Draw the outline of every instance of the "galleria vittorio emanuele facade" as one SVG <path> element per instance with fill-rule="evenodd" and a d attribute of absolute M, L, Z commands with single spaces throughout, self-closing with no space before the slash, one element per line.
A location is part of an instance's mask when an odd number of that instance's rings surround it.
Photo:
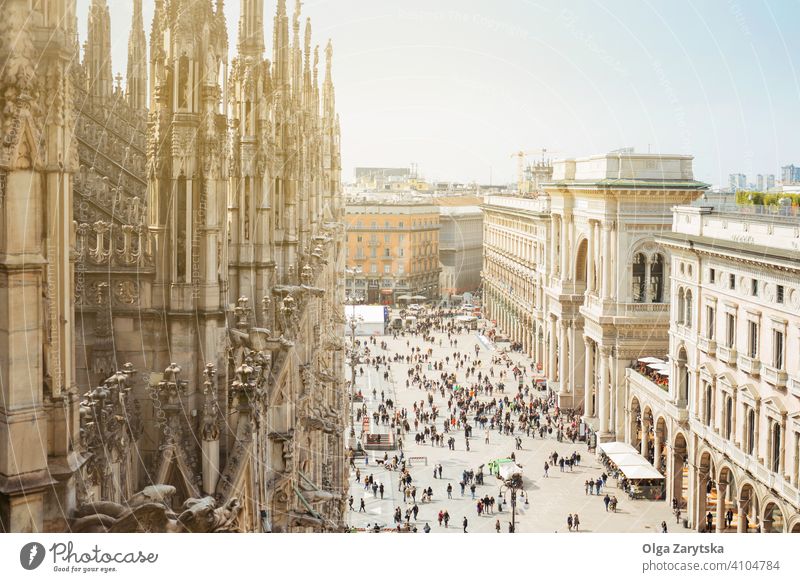
<path fill-rule="evenodd" d="M 694 179 L 692 156 L 618 152 L 555 162 L 552 175 L 532 197 L 492 196 L 485 197 L 484 273 L 485 310 L 498 326 L 540 365 L 562 408 L 575 410 L 600 442 L 622 442 L 631 446 L 664 477 L 663 503 L 674 503 L 692 530 L 722 532 L 800 532 L 800 369 L 794 356 L 800 346 L 800 275 L 796 258 L 800 231 L 793 215 L 715 204 L 704 195 L 707 185 Z"/>
<path fill-rule="evenodd" d="M 110 14 L 107 0 L 91 0 L 86 43 L 78 48 L 75 0 L 6 0 L 0 8 L 0 102 L 3 128 L 0 149 L 0 320 L 7 323 L 0 331 L 0 531 L 176 531 L 341 531 L 348 471 L 342 455 L 346 398 L 343 382 L 343 204 L 340 185 L 339 128 L 331 73 L 332 47 L 313 47 L 310 20 L 301 24 L 300 1 L 290 16 L 283 0 L 276 4 L 272 60 L 265 59 L 263 0 L 242 1 L 236 56 L 231 62 L 222 0 L 156 0 L 148 51 L 140 0 L 134 0 L 126 83 L 112 75 Z"/>

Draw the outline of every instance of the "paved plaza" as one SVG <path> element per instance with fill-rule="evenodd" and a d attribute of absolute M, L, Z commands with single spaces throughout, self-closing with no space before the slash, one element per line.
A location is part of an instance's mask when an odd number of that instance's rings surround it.
<path fill-rule="evenodd" d="M 501 482 L 484 470 L 484 484 L 477 486 L 474 501 L 468 486 L 462 496 L 459 484 L 464 470 L 477 470 L 492 459 L 508 457 L 513 451 L 524 472 L 523 488 L 529 503 L 518 502 L 516 518 L 516 532 L 568 532 L 567 517 L 570 513 L 580 515 L 580 532 L 658 532 L 662 521 L 666 521 L 670 532 L 689 532 L 678 525 L 667 503 L 645 500 L 631 500 L 616 487 L 616 480 L 609 478 L 601 496 L 585 494 L 585 480 L 597 478 L 604 472 L 594 454 L 589 452 L 585 443 L 558 442 L 554 435 L 529 437 L 517 432 L 522 438 L 522 450 L 515 451 L 514 436 L 501 435 L 496 429 L 490 431 L 489 444 L 485 444 L 485 431 L 476 426 L 470 439 L 470 451 L 465 450 L 464 430 L 452 431 L 444 437 L 455 436 L 456 450 L 452 451 L 446 446 L 432 446 L 429 438 L 425 444 L 414 444 L 413 403 L 427 398 L 428 392 L 413 385 L 406 387 L 408 364 L 391 361 L 388 381 L 384 379 L 385 368 L 363 365 L 364 375 L 357 377 L 356 386 L 363 392 L 370 417 L 380 404 L 382 396 L 395 402 L 395 411 L 406 407 L 411 430 L 403 439 L 403 451 L 406 459 L 424 458 L 411 463 L 410 471 L 418 492 L 416 501 L 419 511 L 417 519 L 410 522 L 421 532 L 427 522 L 434 532 L 462 533 L 462 518 L 468 518 L 468 532 L 494 532 L 498 518 L 505 533 L 511 520 L 511 507 L 504 502 L 502 511 L 477 516 L 477 499 L 488 495 L 500 499 Z M 400 472 L 386 469 L 375 463 L 376 458 L 383 458 L 383 452 L 370 451 L 368 461 L 356 460 L 362 483 L 356 483 L 355 471 L 351 470 L 349 491 L 354 500 L 349 522 L 352 527 L 360 529 L 377 524 L 383 528 L 396 527 L 392 517 L 397 506 L 404 512 L 414 503 L 405 503 L 398 487 Z M 476 378 L 466 381 L 463 368 L 456 371 L 452 355 L 456 351 L 473 355 L 477 344 L 483 373 L 489 373 L 492 356 L 498 355 L 493 346 L 475 331 L 452 336 L 458 343 L 457 348 L 450 346 L 446 334 L 434 333 L 435 344 L 431 361 L 443 361 L 450 355 L 450 363 L 442 371 L 455 374 L 459 383 L 470 385 Z M 378 345 L 370 345 L 371 355 L 385 355 L 389 360 L 397 353 L 410 355 L 410 347 L 421 347 L 423 353 L 433 345 L 407 332 L 396 340 L 389 336 L 377 336 Z M 555 451 L 561 456 L 570 456 L 576 450 L 581 457 L 580 465 L 560 473 L 558 466 L 552 467 L 546 479 L 543 469 L 546 459 Z M 370 474 L 384 486 L 384 498 L 364 488 L 363 481 Z M 510 358 L 528 372 L 526 384 L 531 385 L 530 360 L 520 353 L 510 353 Z M 442 413 L 436 423 L 438 429 L 447 414 L 447 402 L 437 391 L 434 402 Z M 509 369 L 505 379 L 505 395 L 512 399 L 518 388 Z M 619 502 L 616 513 L 606 511 L 603 501 L 604 493 L 616 496 Z M 440 527 L 437 517 L 440 510 L 446 510 L 451 517 L 449 528 Z M 430 380 L 438 380 L 442 372 L 431 370 L 423 363 L 423 372 Z M 422 488 L 433 488 L 432 502 L 420 502 Z M 433 477 L 433 467 L 439 464 L 443 466 L 443 479 Z M 494 365 L 495 377 L 490 380 L 496 384 L 501 366 Z M 447 484 L 453 485 L 452 499 L 447 499 Z M 386 351 L 379 349 L 383 340 L 389 345 Z M 365 500 L 365 511 L 359 511 L 361 498 Z M 481 395 L 480 400 L 490 401 L 492 397 Z M 400 451 L 388 451 L 390 459 Z M 494 397 L 503 398 L 496 391 Z"/>

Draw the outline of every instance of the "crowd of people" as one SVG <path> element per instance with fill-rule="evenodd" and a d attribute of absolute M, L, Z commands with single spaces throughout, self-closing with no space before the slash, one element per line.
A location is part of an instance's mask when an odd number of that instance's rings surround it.
<path fill-rule="evenodd" d="M 362 448 L 365 436 L 365 417 L 371 421 L 371 429 L 394 435 L 399 451 L 391 456 L 386 452 L 372 461 L 388 472 L 397 474 L 398 490 L 406 507 L 396 506 L 393 513 L 393 527 L 378 524 L 377 530 L 418 531 L 418 518 L 423 514 L 427 517 L 423 531 L 431 531 L 430 521 L 445 529 L 450 528 L 450 516 L 446 508 L 436 507 L 437 499 L 452 499 L 457 486 L 461 496 L 471 498 L 478 518 L 496 518 L 495 530 L 499 533 L 503 528 L 497 514 L 508 516 L 510 489 L 492 475 L 491 484 L 499 485 L 496 495 L 485 487 L 483 465 L 443 478 L 442 464 L 433 466 L 432 482 L 428 483 L 420 471 L 413 471 L 404 451 L 404 442 L 412 442 L 418 447 L 444 447 L 462 456 L 470 451 L 470 439 L 481 438 L 487 445 L 502 436 L 514 447 L 505 455 L 514 461 L 516 451 L 524 450 L 526 439 L 553 439 L 576 444 L 580 419 L 576 412 L 559 410 L 556 395 L 537 380 L 535 364 L 526 365 L 516 361 L 507 353 L 499 354 L 480 345 L 469 348 L 462 335 L 474 332 L 454 319 L 455 312 L 437 311 L 418 317 L 413 327 L 392 332 L 393 339 L 405 347 L 402 353 L 391 351 L 387 342 L 374 337 L 356 341 L 355 349 L 361 351 L 357 379 L 371 367 L 389 389 L 372 388 L 373 401 L 356 403 L 354 427 L 363 427 L 350 450 L 350 463 L 364 489 L 383 499 L 386 485 L 375 480 L 371 474 L 364 478 L 355 463 L 357 458 L 364 458 L 364 467 L 370 466 L 369 455 Z M 569 473 L 580 464 L 581 456 L 577 449 L 566 457 L 554 452 L 545 462 L 544 478 L 551 469 Z M 409 406 L 399 406 L 393 399 L 399 384 L 400 389 L 419 392 Z M 586 493 L 600 494 L 607 478 L 606 473 L 585 482 Z M 528 508 L 532 501 L 523 489 L 518 492 L 518 507 Z M 567 531 L 578 531 L 580 521 L 577 514 L 570 513 Z M 606 509 L 616 510 L 617 499 L 605 496 Z M 461 518 L 463 531 L 468 531 L 468 516 Z M 515 528 L 506 518 L 509 532 Z M 432 510 L 423 510 L 426 505 L 434 505 Z"/>

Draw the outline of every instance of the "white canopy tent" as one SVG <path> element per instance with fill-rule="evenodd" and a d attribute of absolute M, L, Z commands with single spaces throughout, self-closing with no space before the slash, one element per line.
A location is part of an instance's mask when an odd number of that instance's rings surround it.
<path fill-rule="evenodd" d="M 664 476 L 658 471 L 640 454 L 632 446 L 622 442 L 598 443 L 598 451 L 605 453 L 608 457 L 628 479 L 632 480 L 649 479 L 664 479 Z"/>
<path fill-rule="evenodd" d="M 384 306 L 362 305 L 353 306 L 348 304 L 345 308 L 346 321 L 350 321 L 354 316 L 358 324 L 355 331 L 356 336 L 366 336 L 375 334 L 380 335 L 384 334 L 385 318 Z"/>

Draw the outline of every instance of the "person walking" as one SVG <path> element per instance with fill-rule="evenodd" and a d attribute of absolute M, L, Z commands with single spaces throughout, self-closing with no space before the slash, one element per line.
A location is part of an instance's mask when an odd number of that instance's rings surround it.
<path fill-rule="evenodd" d="M 444 516 L 444 512 L 441 510 L 440 510 L 437 517 L 440 528 L 441 527 L 443 522 Z"/>
<path fill-rule="evenodd" d="M 610 498 L 608 494 L 606 494 L 603 499 L 603 500 L 605 507 L 605 511 L 608 512 L 608 507 L 610 502 Z"/>
<path fill-rule="evenodd" d="M 384 497 L 384 489 L 385 491 L 384 485 L 382 482 L 379 487 L 380 498 L 383 499 Z"/>
<path fill-rule="evenodd" d="M 578 532 L 579 530 L 579 525 L 580 523 L 579 518 L 577 512 L 573 517 L 573 525 L 574 531 Z"/>
<path fill-rule="evenodd" d="M 569 531 L 571 532 L 572 531 L 573 523 L 573 518 L 572 514 L 568 514 L 567 520 L 568 530 Z"/>
<path fill-rule="evenodd" d="M 546 461 L 544 464 L 544 477 L 547 478 L 548 476 L 549 465 Z"/>
<path fill-rule="evenodd" d="M 352 495 L 350 495 L 349 500 L 349 507 L 350 511 L 353 511 L 354 509 L 353 507 L 354 499 Z"/>
<path fill-rule="evenodd" d="M 452 499 L 452 484 L 450 483 L 448 483 L 447 489 L 447 493 L 448 499 Z"/>
<path fill-rule="evenodd" d="M 445 510 L 443 518 L 445 525 L 446 528 L 450 527 L 449 526 L 449 522 L 450 518 L 449 513 L 447 510 Z"/>
<path fill-rule="evenodd" d="M 463 533 L 468 533 L 467 529 L 468 525 L 468 520 L 466 516 L 464 516 L 463 519 L 462 523 L 463 527 Z"/>
<path fill-rule="evenodd" d="M 501 530 L 501 526 L 500 521 L 498 518 L 496 521 L 495 528 L 497 533 L 499 534 Z"/>
<path fill-rule="evenodd" d="M 366 512 L 365 505 L 365 500 L 362 498 L 360 501 L 360 507 L 358 511 L 359 512 Z"/>
<path fill-rule="evenodd" d="M 666 521 L 662 521 L 661 524 L 661 532 L 664 533 L 668 533 Z"/>
<path fill-rule="evenodd" d="M 473 482 L 470 487 L 471 494 L 473 501 L 475 498 L 476 486 Z"/>

